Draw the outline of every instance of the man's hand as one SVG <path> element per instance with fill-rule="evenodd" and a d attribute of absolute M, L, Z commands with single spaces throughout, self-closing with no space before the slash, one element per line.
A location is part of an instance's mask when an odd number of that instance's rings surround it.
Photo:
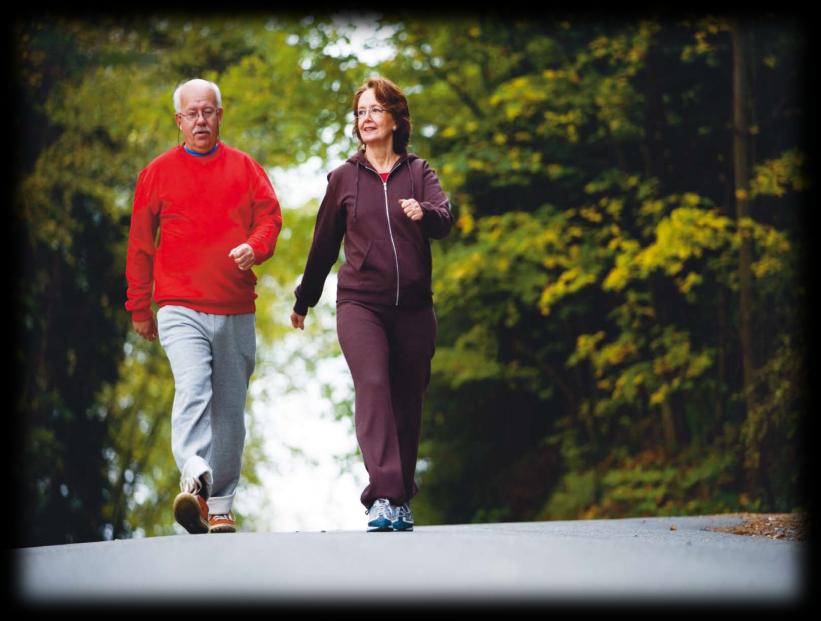
<path fill-rule="evenodd" d="M 304 330 L 304 325 L 305 315 L 300 315 L 295 312 L 292 312 L 290 317 L 293 328 L 298 329 Z"/>
<path fill-rule="evenodd" d="M 156 322 L 153 314 L 152 317 L 143 321 L 134 321 L 132 318 L 132 325 L 135 331 L 144 339 L 148 341 L 153 341 L 158 337 Z"/>
<path fill-rule="evenodd" d="M 255 255 L 253 250 L 248 243 L 243 243 L 233 249 L 229 252 L 229 256 L 234 259 L 235 262 L 240 270 L 245 271 L 251 268 L 255 262 Z"/>

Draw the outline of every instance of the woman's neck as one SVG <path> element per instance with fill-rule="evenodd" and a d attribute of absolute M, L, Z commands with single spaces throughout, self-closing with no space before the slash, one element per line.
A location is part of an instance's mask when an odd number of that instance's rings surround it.
<path fill-rule="evenodd" d="M 367 145 L 365 152 L 366 158 L 376 170 L 377 172 L 382 173 L 390 172 L 393 166 L 400 157 L 392 150 L 392 145 L 376 146 Z"/>

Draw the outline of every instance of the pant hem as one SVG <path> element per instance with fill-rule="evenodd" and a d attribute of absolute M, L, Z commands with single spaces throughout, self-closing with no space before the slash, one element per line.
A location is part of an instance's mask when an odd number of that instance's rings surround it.
<path fill-rule="evenodd" d="M 231 511 L 235 494 L 229 495 L 231 496 L 213 497 L 209 498 L 207 502 L 209 507 L 209 514 L 226 514 Z"/>

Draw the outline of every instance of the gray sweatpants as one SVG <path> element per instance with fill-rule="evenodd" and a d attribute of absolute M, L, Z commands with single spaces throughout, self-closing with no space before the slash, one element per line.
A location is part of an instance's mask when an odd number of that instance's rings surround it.
<path fill-rule="evenodd" d="M 255 365 L 256 340 L 255 314 L 218 315 L 199 312 L 186 307 L 166 305 L 157 312 L 159 340 L 170 362 L 175 384 L 175 393 L 171 417 L 172 427 L 172 452 L 182 477 L 199 478 L 204 473 L 211 484 L 203 495 L 208 498 L 209 512 L 213 514 L 227 513 L 231 509 L 240 474 L 245 436 L 244 411 L 248 384 Z"/>

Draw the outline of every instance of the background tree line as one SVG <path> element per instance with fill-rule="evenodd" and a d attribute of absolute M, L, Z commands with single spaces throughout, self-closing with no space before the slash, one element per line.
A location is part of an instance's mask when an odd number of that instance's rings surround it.
<path fill-rule="evenodd" d="M 16 128 L 13 237 L 20 266 L 14 275 L 19 455 L 14 462 L 23 513 L 19 544 L 32 545 L 173 532 L 167 513 L 178 482 L 169 447 L 169 420 L 173 387 L 163 351 L 134 337 L 124 310 L 124 260 L 134 180 L 141 167 L 178 140 L 169 96 L 179 81 L 199 75 L 219 82 L 227 108 L 222 137 L 271 168 L 352 150 L 349 109 L 352 92 L 370 73 L 380 72 L 403 86 L 409 97 L 414 126 L 411 150 L 430 160 L 452 200 L 458 226 L 433 252 L 439 335 L 432 382 L 426 402 L 419 495 L 414 505 L 421 523 L 629 516 L 804 508 L 802 432 L 806 405 L 806 243 L 802 208 L 808 191 L 805 95 L 805 39 L 797 22 L 766 14 L 745 19 L 721 16 L 608 20 L 544 14 L 515 20 L 486 16 L 430 20 L 411 14 L 379 17 L 391 31 L 395 57 L 372 68 L 344 49 L 350 29 L 332 16 L 101 19 L 90 22 L 60 16 L 14 23 Z M 317 205 L 288 205 L 276 257 L 259 270 L 258 327 L 267 345 L 283 337 L 293 287 L 303 268 Z M 338 351 L 330 327 L 318 320 L 309 328 L 322 345 L 301 353 L 303 364 Z M 245 463 L 245 484 L 254 485 L 261 446 L 251 443 Z M 339 415 L 350 415 L 351 403 L 339 403 Z"/>

